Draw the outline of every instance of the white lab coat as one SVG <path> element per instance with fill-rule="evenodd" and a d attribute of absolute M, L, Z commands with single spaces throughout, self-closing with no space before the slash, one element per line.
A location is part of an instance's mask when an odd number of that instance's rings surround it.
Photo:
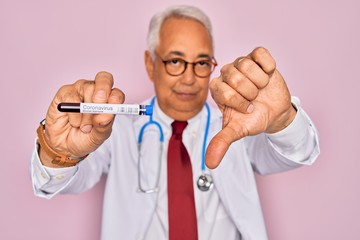
<path fill-rule="evenodd" d="M 137 138 L 141 127 L 148 121 L 148 117 L 117 116 L 111 137 L 100 147 L 77 166 L 69 168 L 53 170 L 51 174 L 42 167 L 38 159 L 37 151 L 34 151 L 32 162 L 32 176 L 35 195 L 50 198 L 59 193 L 77 193 L 87 190 L 97 183 L 104 172 L 108 174 L 104 199 L 102 230 L 102 240 L 120 239 L 143 239 L 155 211 L 157 197 L 157 193 L 147 194 L 138 192 L 138 155 Z M 245 240 L 260 240 L 267 239 L 266 232 L 256 185 L 253 170 L 261 174 L 268 174 L 288 170 L 306 164 L 312 164 L 315 160 L 319 153 L 319 142 L 317 132 L 313 124 L 307 115 L 300 107 L 297 99 L 293 97 L 293 104 L 297 107 L 298 111 L 296 118 L 288 128 L 276 134 L 262 134 L 240 140 L 232 144 L 219 167 L 214 170 L 209 170 L 214 180 L 214 187 L 211 191 L 217 191 L 226 211 Z M 154 186 L 158 172 L 158 157 L 152 160 L 141 160 L 140 172 L 142 184 L 145 189 Z M 197 159 L 193 164 L 194 179 L 200 176 L 201 152 L 204 130 L 200 130 L 198 141 L 194 142 L 193 151 L 189 153 L 192 159 Z M 222 123 L 221 115 L 217 109 L 212 109 L 209 136 L 209 140 L 221 129 Z M 142 148 L 147 153 L 157 151 L 158 141 L 158 135 L 150 129 L 148 139 L 155 137 L 149 141 L 144 141 Z M 165 133 L 165 143 L 169 139 L 171 131 L 169 125 L 164 121 L 157 119 L 158 106 L 155 104 L 154 119 L 159 121 Z M 207 113 L 205 109 L 199 115 L 201 126 L 205 126 Z M 167 142 L 163 150 L 164 155 L 167 151 Z"/>

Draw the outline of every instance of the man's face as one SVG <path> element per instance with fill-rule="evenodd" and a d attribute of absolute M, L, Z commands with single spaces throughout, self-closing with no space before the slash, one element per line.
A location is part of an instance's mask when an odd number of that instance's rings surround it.
<path fill-rule="evenodd" d="M 153 62 L 149 56 L 146 57 L 147 70 L 150 78 L 154 84 L 158 103 L 162 110 L 170 117 L 177 120 L 187 120 L 195 116 L 203 107 L 207 99 L 209 83 L 209 77 L 197 77 L 194 73 L 192 64 L 188 64 L 184 73 L 178 76 L 172 76 L 168 74 L 162 60 L 177 59 L 181 59 L 190 62 L 207 61 L 211 60 L 213 56 L 211 39 L 209 33 L 203 25 L 196 21 L 188 19 L 169 18 L 164 22 L 160 31 L 160 38 L 159 45 L 156 50 L 156 57 Z"/>

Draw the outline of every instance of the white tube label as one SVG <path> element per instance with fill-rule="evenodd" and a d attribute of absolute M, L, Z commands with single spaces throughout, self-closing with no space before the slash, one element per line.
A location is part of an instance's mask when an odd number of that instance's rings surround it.
<path fill-rule="evenodd" d="M 140 106 L 139 105 L 131 104 L 108 104 L 88 103 L 80 103 L 80 113 L 90 113 L 95 114 L 93 113 L 100 114 L 125 114 L 129 115 L 130 114 L 135 115 L 139 115 L 140 110 Z"/>

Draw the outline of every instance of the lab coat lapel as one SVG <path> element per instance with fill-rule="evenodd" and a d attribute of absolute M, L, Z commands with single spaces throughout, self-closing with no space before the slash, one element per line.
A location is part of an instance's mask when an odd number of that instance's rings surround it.
<path fill-rule="evenodd" d="M 246 151 L 243 144 L 240 144 L 241 139 L 237 143 L 233 143 L 224 157 L 218 168 L 211 171 L 216 189 L 225 208 L 241 234 L 243 240 L 267 240 L 266 232 L 261 209 L 255 180 L 252 168 L 250 162 L 245 160 L 249 158 L 245 158 Z"/>

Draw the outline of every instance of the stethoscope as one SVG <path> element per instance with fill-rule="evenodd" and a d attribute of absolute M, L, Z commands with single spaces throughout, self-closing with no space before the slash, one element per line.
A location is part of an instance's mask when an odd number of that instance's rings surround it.
<path fill-rule="evenodd" d="M 161 125 L 157 121 L 153 120 L 153 116 L 150 115 L 149 121 L 142 126 L 139 133 L 138 140 L 138 148 L 139 152 L 138 161 L 138 190 L 143 193 L 151 193 L 158 192 L 159 188 L 158 188 L 160 176 L 161 162 L 161 158 L 163 149 L 164 135 Z M 141 184 L 140 162 L 141 156 L 140 158 L 141 149 L 141 145 L 145 129 L 151 125 L 156 126 L 159 131 L 160 143 L 160 149 L 158 169 L 158 175 L 157 175 L 155 187 L 147 189 L 144 189 Z M 208 137 L 210 122 L 210 108 L 206 102 L 205 106 L 207 110 L 207 119 L 206 123 L 202 149 L 201 170 L 201 174 L 198 179 L 197 182 L 198 189 L 205 192 L 211 189 L 213 185 L 213 180 L 210 174 L 205 172 L 206 167 L 205 164 L 206 142 Z M 151 105 L 153 108 L 155 100 L 155 96 L 151 101 Z"/>

